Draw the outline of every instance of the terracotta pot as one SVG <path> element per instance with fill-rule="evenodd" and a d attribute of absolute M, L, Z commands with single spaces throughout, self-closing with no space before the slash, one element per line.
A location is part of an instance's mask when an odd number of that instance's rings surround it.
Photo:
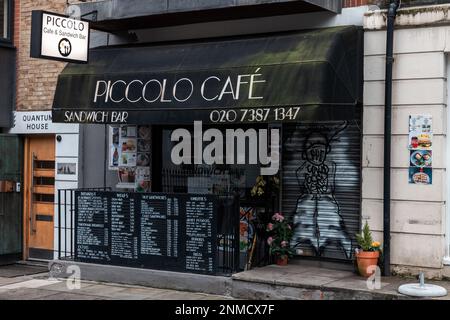
<path fill-rule="evenodd" d="M 360 275 L 365 277 L 369 277 L 374 273 L 373 269 L 369 274 L 368 269 L 369 267 L 375 265 L 375 267 L 378 263 L 379 253 L 379 251 L 360 251 L 360 252 L 356 254 L 358 269 Z"/>
<path fill-rule="evenodd" d="M 286 266 L 288 263 L 288 256 L 286 255 L 282 255 L 284 256 L 277 256 L 276 259 L 276 264 L 280 266 Z"/>

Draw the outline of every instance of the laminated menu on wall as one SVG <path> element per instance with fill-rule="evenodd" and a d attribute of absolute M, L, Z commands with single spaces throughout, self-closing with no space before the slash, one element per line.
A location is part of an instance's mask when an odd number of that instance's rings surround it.
<path fill-rule="evenodd" d="M 431 185 L 432 183 L 433 142 L 432 115 L 410 115 L 409 120 L 409 136 L 408 140 L 409 146 L 409 183 L 414 184 Z"/>

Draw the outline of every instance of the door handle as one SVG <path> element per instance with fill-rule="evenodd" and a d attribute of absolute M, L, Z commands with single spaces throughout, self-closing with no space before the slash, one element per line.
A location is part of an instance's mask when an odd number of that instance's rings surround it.
<path fill-rule="evenodd" d="M 31 223 L 31 229 L 32 233 L 36 233 L 36 217 L 34 211 L 34 178 L 35 164 L 35 160 L 37 160 L 37 158 L 34 152 L 32 154 L 31 179 L 30 188 L 30 206 L 29 211 Z"/>

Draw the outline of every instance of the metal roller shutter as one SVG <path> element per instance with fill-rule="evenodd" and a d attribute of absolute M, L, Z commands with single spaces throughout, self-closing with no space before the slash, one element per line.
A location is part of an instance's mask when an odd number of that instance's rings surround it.
<path fill-rule="evenodd" d="M 355 235 L 359 230 L 360 223 L 361 187 L 361 133 L 359 121 L 341 121 L 339 122 L 319 122 L 312 124 L 302 124 L 284 125 L 283 130 L 283 179 L 282 202 L 283 212 L 291 218 L 295 224 L 292 245 L 299 249 L 298 253 L 302 255 L 344 260 L 350 260 L 353 256 L 356 243 Z"/>

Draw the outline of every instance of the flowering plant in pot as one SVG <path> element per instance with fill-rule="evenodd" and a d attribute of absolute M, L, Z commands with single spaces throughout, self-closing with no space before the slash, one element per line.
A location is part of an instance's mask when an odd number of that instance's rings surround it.
<path fill-rule="evenodd" d="M 267 226 L 266 230 L 269 234 L 267 241 L 270 247 L 270 254 L 276 256 L 276 261 L 278 265 L 286 265 L 288 261 L 288 258 L 293 256 L 294 250 L 290 246 L 290 241 L 292 238 L 292 227 L 285 217 L 280 213 L 275 213 L 272 217 L 271 222 Z"/>
<path fill-rule="evenodd" d="M 368 223 L 366 221 L 361 234 L 356 234 L 356 239 L 360 249 L 357 249 L 356 254 L 357 264 L 360 275 L 367 277 L 372 276 L 368 269 L 371 266 L 377 266 L 381 251 L 380 245 L 381 246 L 380 242 L 373 241 L 372 234 L 369 227 Z"/>

